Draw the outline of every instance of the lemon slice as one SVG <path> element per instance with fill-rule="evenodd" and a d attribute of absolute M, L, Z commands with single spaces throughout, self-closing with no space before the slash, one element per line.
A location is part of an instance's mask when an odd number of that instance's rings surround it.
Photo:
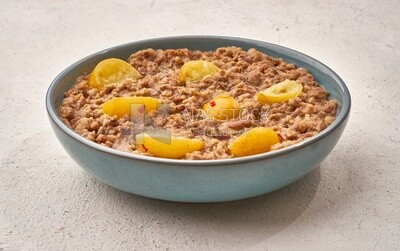
<path fill-rule="evenodd" d="M 198 60 L 196 61 L 189 61 L 184 64 L 181 69 L 179 74 L 178 81 L 180 82 L 201 80 L 203 78 L 208 75 L 215 75 L 219 70 L 219 69 L 216 65 L 211 62 L 210 62 L 203 60 Z"/>
<path fill-rule="evenodd" d="M 128 63 L 120 59 L 115 58 L 111 58 L 102 61 L 98 63 L 91 74 L 90 73 L 89 82 L 90 86 L 96 88 L 101 88 L 105 85 L 122 81 L 123 80 L 129 78 L 137 79 L 141 77 L 140 73 L 133 67 Z"/>
<path fill-rule="evenodd" d="M 292 98 L 296 97 L 301 93 L 302 89 L 303 88 L 301 84 L 295 81 L 290 80 L 286 80 L 282 82 L 281 82 L 270 87 L 263 91 L 259 92 L 256 98 L 258 102 L 265 104 L 269 104 L 283 102 L 287 101 Z"/>
<path fill-rule="evenodd" d="M 241 135 L 234 141 L 228 146 L 228 148 L 232 154 L 232 155 L 236 157 L 240 157 L 258 154 L 270 151 L 272 146 L 280 141 L 278 134 L 273 130 L 269 128 L 263 127 L 257 127 L 247 131 Z"/>
<path fill-rule="evenodd" d="M 103 113 L 112 116 L 117 116 L 119 119 L 125 115 L 137 114 L 142 113 L 144 114 L 144 111 L 149 112 L 158 109 L 159 105 L 161 104 L 161 100 L 156 98 L 146 97 L 134 96 L 136 97 L 115 97 L 105 102 L 102 106 Z M 143 104 L 143 106 L 131 106 L 134 104 Z M 132 108 L 135 108 L 139 111 L 131 111 Z"/>
<path fill-rule="evenodd" d="M 239 117 L 241 109 L 240 104 L 232 97 L 226 94 L 222 94 L 216 97 L 215 97 L 204 105 L 203 107 L 203 111 L 211 118 L 215 120 L 222 121 L 224 121 Z"/>
<path fill-rule="evenodd" d="M 143 150 L 157 157 L 177 159 L 182 158 L 188 153 L 201 150 L 204 148 L 204 142 L 199 139 L 190 139 L 182 137 L 175 137 L 167 135 L 155 135 L 153 137 L 146 133 L 136 134 L 136 144 Z"/>

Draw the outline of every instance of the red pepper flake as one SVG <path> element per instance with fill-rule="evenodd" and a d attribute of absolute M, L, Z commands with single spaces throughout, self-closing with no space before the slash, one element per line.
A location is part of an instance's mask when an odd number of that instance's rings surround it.
<path fill-rule="evenodd" d="M 149 150 L 144 146 L 146 145 L 142 144 L 140 145 L 142 149 L 146 152 Z"/>
<path fill-rule="evenodd" d="M 278 137 L 281 143 L 284 139 L 283 136 L 279 133 L 277 133 Z"/>
<path fill-rule="evenodd" d="M 210 103 L 211 107 L 214 107 L 216 104 L 214 100 L 212 100 L 208 103 Z"/>

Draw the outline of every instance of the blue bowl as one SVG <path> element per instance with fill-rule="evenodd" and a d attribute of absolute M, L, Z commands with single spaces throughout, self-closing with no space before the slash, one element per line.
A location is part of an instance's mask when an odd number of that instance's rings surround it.
<path fill-rule="evenodd" d="M 302 53 L 280 46 L 264 42 L 240 38 L 216 36 L 182 36 L 151 39 L 125 44 L 101 51 L 86 57 L 73 64 L 60 73 L 51 84 L 46 95 L 46 106 L 52 127 L 58 139 L 71 157 L 84 169 L 103 182 L 111 186 L 124 191 L 147 197 L 165 200 L 183 202 L 218 202 L 235 200 L 247 198 L 267 193 L 285 186 L 297 180 L 313 170 L 331 151 L 339 139 L 346 125 L 349 115 L 351 100 L 349 92 L 345 84 L 337 74 L 320 62 Z M 332 98 L 338 100 L 338 111 L 336 120 L 327 128 L 318 134 L 301 142 L 286 148 L 267 153 L 232 159 L 210 160 L 181 160 L 167 159 L 137 155 L 108 148 L 88 140 L 78 134 L 66 126 L 60 119 L 58 112 L 64 94 L 74 83 L 77 77 L 86 72 L 91 72 L 95 65 L 103 59 L 114 57 L 123 59 L 127 59 L 133 52 L 146 48 L 163 49 L 183 48 L 205 50 L 212 50 L 226 46 L 237 46 L 246 50 L 253 48 L 301 67 L 307 68 L 314 76 L 320 84 L 324 86 Z"/>

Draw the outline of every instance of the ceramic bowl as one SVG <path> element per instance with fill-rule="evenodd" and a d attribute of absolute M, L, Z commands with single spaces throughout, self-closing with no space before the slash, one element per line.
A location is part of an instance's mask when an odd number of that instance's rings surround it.
<path fill-rule="evenodd" d="M 299 179 L 314 169 L 331 151 L 338 141 L 347 123 L 351 104 L 350 94 L 345 84 L 337 74 L 320 62 L 302 53 L 274 44 L 241 38 L 216 36 L 179 36 L 144 40 L 116 46 L 93 54 L 82 59 L 68 67 L 57 76 L 51 84 L 46 95 L 46 105 L 51 124 L 58 139 L 69 155 L 84 169 L 101 181 L 120 190 L 147 197 L 171 201 L 188 202 L 218 202 L 235 200 L 247 198 L 267 193 L 285 186 Z M 307 68 L 321 85 L 330 93 L 330 97 L 336 99 L 339 103 L 336 120 L 327 128 L 318 134 L 306 140 L 286 148 L 262 154 L 232 159 L 210 160 L 181 160 L 167 159 L 137 155 L 108 148 L 88 140 L 74 132 L 61 121 L 58 112 L 64 94 L 74 83 L 76 78 L 86 72 L 91 72 L 95 65 L 102 60 L 111 57 L 126 59 L 134 52 L 145 48 L 166 49 L 185 48 L 203 50 L 213 50 L 224 46 L 238 46 L 245 50 L 253 48 L 301 67 Z"/>

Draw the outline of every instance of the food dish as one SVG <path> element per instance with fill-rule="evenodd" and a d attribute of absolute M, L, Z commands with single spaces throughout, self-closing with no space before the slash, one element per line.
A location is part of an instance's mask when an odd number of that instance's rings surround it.
<path fill-rule="evenodd" d="M 351 104 L 350 95 L 346 86 L 339 76 L 330 69 L 315 59 L 287 48 L 259 41 L 240 38 L 209 36 L 186 36 L 182 37 L 169 37 L 135 42 L 114 47 L 91 55 L 75 63 L 59 74 L 49 87 L 46 97 L 46 105 L 51 124 L 57 137 L 70 156 L 80 165 L 94 176 L 112 186 L 125 191 L 148 197 L 172 201 L 189 202 L 219 202 L 247 198 L 263 194 L 277 189 L 293 182 L 308 173 L 322 161 L 334 147 L 341 135 L 347 122 Z M 145 48 L 164 49 L 185 48 L 205 51 L 228 46 L 236 46 L 246 50 L 254 48 L 274 57 L 282 58 L 288 62 L 308 69 L 319 83 L 323 86 L 338 103 L 337 116 L 334 122 L 320 133 L 301 142 L 283 149 L 261 154 L 231 159 L 207 160 L 178 160 L 136 155 L 105 147 L 84 138 L 73 131 L 62 122 L 58 112 L 65 92 L 69 90 L 77 78 L 85 72 L 91 72 L 98 62 L 108 58 L 128 58 L 131 53 Z"/>
<path fill-rule="evenodd" d="M 299 68 L 278 58 L 271 57 L 253 48 L 246 50 L 231 46 L 218 48 L 213 51 L 189 50 L 185 48 L 164 50 L 148 48 L 134 52 L 127 61 L 113 58 L 100 61 L 91 73 L 80 76 L 73 87 L 67 92 L 60 109 L 60 115 L 65 123 L 75 131 L 90 140 L 115 149 L 148 156 L 198 160 L 232 158 L 253 155 L 283 148 L 297 143 L 318 133 L 330 125 L 336 117 L 337 100 L 329 99 L 327 91 L 317 83 L 312 75 L 304 68 Z"/>

